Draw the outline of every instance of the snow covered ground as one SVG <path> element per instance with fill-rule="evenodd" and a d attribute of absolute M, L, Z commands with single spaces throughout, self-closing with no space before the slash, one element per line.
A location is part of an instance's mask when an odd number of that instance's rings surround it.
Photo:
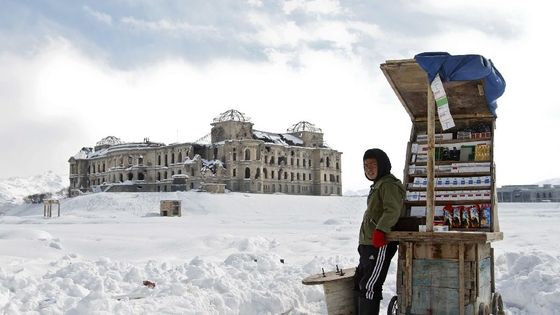
<path fill-rule="evenodd" d="M 365 197 L 325 197 L 231 193 L 219 195 L 195 192 L 175 193 L 99 193 L 61 200 L 62 217 L 42 218 L 42 205 L 9 205 L 0 218 L 0 313 L 9 314 L 327 314 L 321 286 L 303 286 L 300 281 L 307 276 L 325 270 L 355 266 L 357 262 L 357 233 L 365 205 Z M 540 204 L 500 204 L 500 222 L 506 240 L 492 244 L 496 252 L 496 287 L 503 297 L 508 314 L 560 314 L 560 204 L 544 203 Z M 183 205 L 183 217 L 159 217 L 159 200 L 180 199 Z M 396 268 L 394 263 L 387 278 L 383 308 L 394 293 Z M 156 287 L 152 289 L 142 285 L 143 280 L 155 281 Z"/>

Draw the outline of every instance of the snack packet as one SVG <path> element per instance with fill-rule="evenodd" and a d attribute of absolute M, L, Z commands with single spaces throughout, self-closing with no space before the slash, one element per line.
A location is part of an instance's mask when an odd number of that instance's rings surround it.
<path fill-rule="evenodd" d="M 485 228 L 489 228 L 491 225 L 491 205 L 489 204 L 483 204 L 482 206 L 481 204 L 480 217 L 480 227 Z"/>
<path fill-rule="evenodd" d="M 454 206 L 453 209 L 453 216 L 452 227 L 455 228 L 460 228 L 461 226 L 461 218 L 462 206 Z"/>
<path fill-rule="evenodd" d="M 461 212 L 461 227 L 464 228 L 469 228 L 470 222 L 470 216 L 468 207 L 464 207 Z"/>
<path fill-rule="evenodd" d="M 453 225 L 453 206 L 451 205 L 445 205 L 443 209 L 444 219 L 444 225 L 448 225 L 450 229 Z"/>
<path fill-rule="evenodd" d="M 470 217 L 469 228 L 479 228 L 480 226 L 480 209 L 479 205 L 471 205 L 473 206 L 469 206 L 468 209 Z"/>

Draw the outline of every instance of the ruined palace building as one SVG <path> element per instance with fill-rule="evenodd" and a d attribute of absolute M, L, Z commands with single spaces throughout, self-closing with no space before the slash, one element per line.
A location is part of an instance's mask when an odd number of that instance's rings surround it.
<path fill-rule="evenodd" d="M 202 141 L 190 143 L 175 143 L 167 145 L 150 141 L 146 138 L 143 142 L 132 142 L 126 143 L 115 137 L 107 137 L 98 142 L 94 148 L 84 147 L 75 155 L 69 159 L 70 173 L 70 193 L 74 195 L 84 192 L 131 192 L 182 191 L 194 189 L 211 191 L 227 189 L 231 191 L 258 193 L 280 193 L 306 195 L 341 195 L 341 152 L 328 147 L 323 140 L 322 130 L 305 121 L 295 124 L 284 133 L 277 133 L 254 130 L 252 121 L 237 110 L 230 110 L 221 114 L 212 121 L 209 144 Z"/>

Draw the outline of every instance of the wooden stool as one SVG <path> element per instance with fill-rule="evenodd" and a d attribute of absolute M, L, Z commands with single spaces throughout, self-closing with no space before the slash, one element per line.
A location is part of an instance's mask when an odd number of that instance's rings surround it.
<path fill-rule="evenodd" d="M 356 268 L 348 268 L 346 269 L 316 274 L 306 278 L 301 282 L 305 285 L 317 285 L 322 284 L 324 291 L 327 307 L 327 311 L 329 315 L 345 315 L 356 314 L 353 290 L 354 286 L 354 282 L 353 278 L 355 273 Z"/>

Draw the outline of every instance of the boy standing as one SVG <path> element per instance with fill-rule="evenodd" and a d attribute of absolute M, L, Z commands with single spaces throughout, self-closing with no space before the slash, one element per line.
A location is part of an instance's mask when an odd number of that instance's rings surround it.
<path fill-rule="evenodd" d="M 391 163 L 385 152 L 379 149 L 368 149 L 363 156 L 364 174 L 372 183 L 367 201 L 367 208 L 364 214 L 360 230 L 358 251 L 360 256 L 359 264 L 354 279 L 355 286 L 354 290 L 359 292 L 358 303 L 358 314 L 362 315 L 379 314 L 380 301 L 382 297 L 382 287 L 386 277 L 390 263 L 397 250 L 397 242 L 387 242 L 385 236 L 397 222 L 404 210 L 403 203 L 405 195 L 405 190 L 400 180 L 390 173 Z"/>

